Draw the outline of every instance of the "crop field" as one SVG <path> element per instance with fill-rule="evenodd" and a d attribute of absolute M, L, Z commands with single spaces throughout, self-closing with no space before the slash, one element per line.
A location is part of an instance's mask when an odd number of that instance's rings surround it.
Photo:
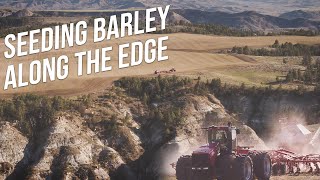
<path fill-rule="evenodd" d="M 169 40 L 164 43 L 169 48 L 164 54 L 169 56 L 169 60 L 150 64 L 143 63 L 139 66 L 122 69 L 118 68 L 117 46 L 124 43 L 138 41 L 145 42 L 147 39 L 164 36 L 152 34 L 142 35 L 95 43 L 89 38 L 88 42 L 84 46 L 69 48 L 57 51 L 55 50 L 45 53 L 0 61 L 1 72 L 0 73 L 0 84 L 3 86 L 6 74 L 6 67 L 10 64 L 14 64 L 17 69 L 19 63 L 23 63 L 23 77 L 26 81 L 30 77 L 29 70 L 29 65 L 32 60 L 42 60 L 46 58 L 57 57 L 61 55 L 65 55 L 69 56 L 69 75 L 66 80 L 43 83 L 36 85 L 15 89 L 9 88 L 5 92 L 1 86 L 0 95 L 3 97 L 10 96 L 17 93 L 24 93 L 35 92 L 40 94 L 72 96 L 90 92 L 96 92 L 112 85 L 113 81 L 121 77 L 128 76 L 142 76 L 153 77 L 155 70 L 169 70 L 174 67 L 177 71 L 175 74 L 180 76 L 201 77 L 208 79 L 219 77 L 226 82 L 237 84 L 244 83 L 250 85 L 262 85 L 275 80 L 276 76 L 282 76 L 283 72 L 294 66 L 299 66 L 298 60 L 293 61 L 285 65 L 282 64 L 283 57 L 259 57 L 216 53 L 224 49 L 229 49 L 235 46 L 264 47 L 273 44 L 277 38 L 281 43 L 287 42 L 309 44 L 316 44 L 320 42 L 320 37 L 283 36 L 259 37 L 234 37 L 212 36 L 178 33 L 176 34 L 169 34 Z M 73 54 L 76 52 L 92 50 L 101 48 L 113 45 L 114 49 L 110 55 L 112 60 L 108 63 L 113 67 L 112 71 L 81 76 L 77 77 L 77 62 Z M 1 38 L 0 43 L 2 44 L 0 51 L 5 52 L 3 41 Z M 85 62 L 82 67 L 87 67 Z M 89 31 L 89 35 L 93 34 Z"/>

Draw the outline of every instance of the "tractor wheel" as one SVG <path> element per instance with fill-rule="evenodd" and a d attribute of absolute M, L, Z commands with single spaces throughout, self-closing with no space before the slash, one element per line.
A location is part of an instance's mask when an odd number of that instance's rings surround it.
<path fill-rule="evenodd" d="M 242 157 L 237 157 L 235 161 L 234 168 L 234 176 L 233 180 L 253 180 L 253 164 L 251 158 L 248 156 L 240 156 Z"/>
<path fill-rule="evenodd" d="M 280 175 L 285 175 L 286 173 L 286 164 L 280 164 L 279 168 L 280 172 Z"/>
<path fill-rule="evenodd" d="M 216 178 L 219 180 L 228 180 L 233 179 L 233 173 L 229 173 L 232 172 L 233 172 L 233 167 L 235 162 L 236 156 L 234 155 L 225 155 L 223 156 L 218 156 L 216 163 L 216 173 L 218 177 Z"/>
<path fill-rule="evenodd" d="M 272 173 L 272 166 L 271 159 L 268 153 L 260 153 L 253 157 L 254 172 L 255 176 L 260 180 L 269 180 Z"/>
<path fill-rule="evenodd" d="M 192 160 L 190 156 L 181 156 L 178 160 L 176 167 L 176 174 L 177 180 L 192 180 Z"/>

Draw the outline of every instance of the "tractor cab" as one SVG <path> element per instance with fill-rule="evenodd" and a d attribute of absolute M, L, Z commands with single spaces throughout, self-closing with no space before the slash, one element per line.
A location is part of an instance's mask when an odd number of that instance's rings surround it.
<path fill-rule="evenodd" d="M 226 126 L 213 126 L 206 128 L 207 130 L 208 140 L 209 146 L 216 144 L 219 146 L 221 152 L 224 153 L 231 153 L 237 150 L 237 134 L 240 134 L 240 131 L 234 127 L 233 127 L 230 125 Z"/>

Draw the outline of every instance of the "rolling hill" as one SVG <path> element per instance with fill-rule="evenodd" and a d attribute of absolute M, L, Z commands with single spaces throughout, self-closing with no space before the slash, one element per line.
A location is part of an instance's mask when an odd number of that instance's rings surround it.
<path fill-rule="evenodd" d="M 190 9 L 172 9 L 168 16 L 167 23 L 175 23 L 183 21 L 188 23 L 197 24 L 206 24 L 223 25 L 229 27 L 240 29 L 256 31 L 270 31 L 288 29 L 299 29 L 320 30 L 320 21 L 314 21 L 307 18 L 303 18 L 291 19 L 287 18 L 261 14 L 257 12 L 253 11 L 246 11 L 238 13 L 232 13 L 217 11 L 213 12 L 209 11 L 205 11 Z M 133 12 L 132 10 L 114 11 L 61 11 L 63 10 L 55 11 L 32 11 L 25 9 L 10 13 L 11 16 L 19 18 L 24 17 L 34 16 L 39 17 L 47 17 L 51 18 L 60 17 L 101 17 L 113 15 L 118 15 L 124 12 Z M 36 19 L 34 18 L 31 20 L 36 21 Z"/>
<path fill-rule="evenodd" d="M 167 0 L 160 1 L 154 0 L 56 0 L 58 1 L 50 0 L 14 0 L 16 1 L 8 0 L 2 0 L 0 3 L 0 7 L 5 8 L 14 8 L 19 9 L 28 8 L 34 10 L 76 10 L 91 9 L 100 10 L 140 8 L 171 4 L 173 8 L 182 9 L 198 9 L 208 11 L 240 12 L 245 11 L 250 11 L 254 10 L 266 14 L 279 14 L 294 10 L 302 9 L 303 10 L 311 10 L 320 9 L 320 1 L 316 0 L 305 0 L 301 1 L 295 0 L 277 0 L 279 1 L 271 0 L 214 0 L 216 1 L 208 0 L 181 0 L 177 1 Z"/>
<path fill-rule="evenodd" d="M 297 11 L 293 11 L 281 14 L 279 17 L 285 18 L 288 19 L 296 19 L 300 18 L 307 19 L 311 20 L 320 21 L 320 11 L 309 11 L 295 10 Z"/>
<path fill-rule="evenodd" d="M 300 19 L 287 19 L 270 15 L 266 15 L 260 14 L 254 11 L 246 11 L 239 13 L 215 12 L 208 12 L 197 10 L 174 10 L 179 14 L 193 23 L 208 24 L 219 24 L 231 27 L 253 30 L 256 31 L 272 29 L 276 29 L 295 28 L 319 29 L 320 25 L 320 22 L 317 22 L 306 19 L 298 18 Z"/>

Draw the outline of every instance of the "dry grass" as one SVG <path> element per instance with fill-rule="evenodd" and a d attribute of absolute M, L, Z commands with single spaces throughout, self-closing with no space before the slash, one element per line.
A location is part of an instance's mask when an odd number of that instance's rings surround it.
<path fill-rule="evenodd" d="M 167 61 L 161 62 L 155 62 L 152 64 L 143 64 L 140 66 L 124 69 L 118 69 L 117 59 L 118 45 L 128 42 L 139 41 L 144 41 L 148 39 L 162 36 L 164 35 L 152 35 L 152 34 L 128 37 L 116 40 L 107 41 L 100 43 L 93 43 L 91 37 L 85 46 L 71 48 L 18 58 L 14 58 L 14 60 L 4 61 L 0 61 L 0 66 L 2 70 L 0 73 L 0 84 L 4 84 L 7 65 L 12 64 L 24 63 L 24 72 L 23 77 L 26 81 L 29 77 L 28 67 L 31 61 L 37 59 L 42 59 L 55 56 L 66 55 L 70 56 L 69 63 L 69 76 L 67 80 L 44 83 L 37 85 L 18 89 L 0 90 L 0 95 L 3 97 L 18 93 L 34 92 L 51 95 L 78 95 L 78 94 L 98 91 L 111 85 L 113 80 L 117 79 L 124 76 L 151 76 L 155 70 L 168 70 L 174 66 L 177 70 L 177 75 L 186 75 L 191 77 L 200 75 L 208 78 L 219 77 L 228 82 L 239 84 L 242 83 L 258 85 L 262 82 L 266 82 L 275 78 L 275 76 L 281 74 L 279 71 L 268 69 L 261 71 L 264 67 L 273 66 L 281 66 L 282 58 L 262 57 L 251 57 L 251 61 L 246 58 L 223 54 L 219 54 L 211 53 L 215 50 L 230 48 L 236 45 L 241 46 L 247 45 L 254 47 L 260 47 L 270 45 L 277 39 L 281 42 L 289 41 L 293 43 L 315 44 L 320 42 L 320 37 L 278 36 L 280 37 L 235 37 L 209 36 L 190 34 L 169 34 L 169 41 L 165 43 L 169 49 L 165 54 L 171 58 Z M 98 49 L 107 46 L 114 46 L 114 51 L 110 54 L 113 60 L 109 63 L 113 66 L 112 72 L 98 73 L 93 75 L 78 77 L 76 73 L 77 62 L 73 55 L 76 52 Z M 4 52 L 4 45 L 1 45 L 0 51 Z M 0 39 L 0 43 L 3 44 L 4 39 Z M 93 35 L 90 31 L 89 35 Z M 3 54 L 1 59 L 4 59 Z"/>

